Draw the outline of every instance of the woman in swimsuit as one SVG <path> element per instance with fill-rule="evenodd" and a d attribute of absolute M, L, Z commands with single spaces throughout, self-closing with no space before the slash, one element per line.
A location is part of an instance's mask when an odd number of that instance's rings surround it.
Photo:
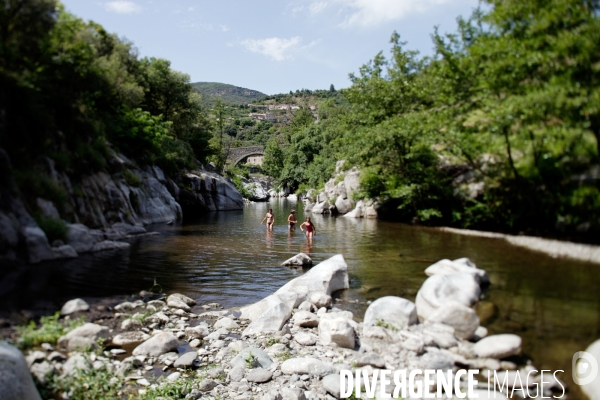
<path fill-rule="evenodd" d="M 310 241 L 316 233 L 316 229 L 314 225 L 311 221 L 310 217 L 306 217 L 306 220 L 300 226 L 300 230 L 304 231 L 303 227 L 307 228 L 306 229 L 306 236 Z"/>
<path fill-rule="evenodd" d="M 274 218 L 273 210 L 270 208 L 267 213 L 266 215 L 261 222 L 261 225 L 266 219 L 267 221 L 267 226 L 268 230 L 273 230 Z"/>
<path fill-rule="evenodd" d="M 292 209 L 289 216 L 288 217 L 288 228 L 290 231 L 295 229 L 295 225 L 297 222 L 295 215 L 295 210 Z"/>

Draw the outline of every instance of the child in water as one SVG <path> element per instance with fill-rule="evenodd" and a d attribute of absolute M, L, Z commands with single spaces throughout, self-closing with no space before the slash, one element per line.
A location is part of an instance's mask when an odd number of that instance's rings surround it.
<path fill-rule="evenodd" d="M 314 225 L 311 221 L 310 217 L 306 217 L 306 220 L 300 226 L 300 230 L 304 231 L 303 227 L 307 228 L 306 229 L 306 236 L 309 240 L 313 238 L 313 237 L 316 233 L 316 229 Z"/>
<path fill-rule="evenodd" d="M 265 216 L 261 222 L 261 225 L 266 219 L 267 221 L 267 229 L 269 230 L 273 230 L 274 218 L 273 210 L 270 208 Z"/>
<path fill-rule="evenodd" d="M 289 231 L 293 230 L 295 229 L 295 225 L 297 222 L 295 215 L 295 211 L 296 210 L 292 209 L 289 216 L 288 217 L 288 227 Z"/>

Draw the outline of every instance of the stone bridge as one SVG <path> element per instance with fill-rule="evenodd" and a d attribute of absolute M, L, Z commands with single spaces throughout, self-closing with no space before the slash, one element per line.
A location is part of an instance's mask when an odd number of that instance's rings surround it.
<path fill-rule="evenodd" d="M 236 165 L 245 158 L 250 156 L 259 155 L 264 155 L 264 146 L 253 146 L 249 147 L 230 148 L 229 153 L 227 157 L 227 163 L 231 163 L 235 166 Z"/>

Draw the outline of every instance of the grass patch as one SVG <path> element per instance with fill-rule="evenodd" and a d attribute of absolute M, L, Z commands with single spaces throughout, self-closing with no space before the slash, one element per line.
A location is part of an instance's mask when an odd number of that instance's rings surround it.
<path fill-rule="evenodd" d="M 129 169 L 124 169 L 122 174 L 124 179 L 128 186 L 137 187 L 141 186 L 141 181 L 139 177 Z"/>
<path fill-rule="evenodd" d="M 398 327 L 397 329 L 395 326 L 388 323 L 381 319 L 377 319 L 375 325 L 375 326 L 379 326 L 384 328 L 389 329 L 393 331 L 398 331 Z"/>
<path fill-rule="evenodd" d="M 276 344 L 280 343 L 280 339 L 272 336 L 270 336 L 267 341 L 267 347 L 270 347 Z"/>
<path fill-rule="evenodd" d="M 91 399 L 100 400 L 110 400 L 120 398 L 118 391 L 122 385 L 118 379 L 112 379 L 115 375 L 105 369 L 91 370 L 70 375 L 63 376 L 57 375 L 50 377 L 49 381 L 45 387 L 40 387 L 40 393 L 43 398 L 67 398 L 70 400 L 87 400 Z M 64 393 L 69 397 L 57 397 Z"/>
<path fill-rule="evenodd" d="M 39 327 L 38 328 L 33 320 L 26 325 L 17 327 L 17 333 L 19 337 L 16 345 L 23 350 L 46 343 L 55 344 L 59 338 L 75 328 L 85 323 L 84 317 L 68 321 L 59 321 L 60 313 L 58 312 L 53 315 L 41 318 Z"/>
<path fill-rule="evenodd" d="M 287 360 L 293 357 L 293 356 L 288 348 L 283 352 L 278 354 L 277 356 L 282 362 Z"/>
<path fill-rule="evenodd" d="M 43 230 L 50 244 L 55 240 L 65 240 L 68 230 L 68 228 L 66 224 L 63 220 L 46 216 L 40 213 L 35 213 L 34 218 L 39 227 Z"/>

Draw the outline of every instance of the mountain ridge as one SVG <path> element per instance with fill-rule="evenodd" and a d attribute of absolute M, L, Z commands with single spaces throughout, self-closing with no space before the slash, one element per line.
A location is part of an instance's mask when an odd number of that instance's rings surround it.
<path fill-rule="evenodd" d="M 234 85 L 216 82 L 196 82 L 190 84 L 194 89 L 205 97 L 205 101 L 212 102 L 217 98 L 221 98 L 223 101 L 231 103 L 244 104 L 264 97 L 268 95 L 259 91 L 251 89 L 240 87 Z"/>

